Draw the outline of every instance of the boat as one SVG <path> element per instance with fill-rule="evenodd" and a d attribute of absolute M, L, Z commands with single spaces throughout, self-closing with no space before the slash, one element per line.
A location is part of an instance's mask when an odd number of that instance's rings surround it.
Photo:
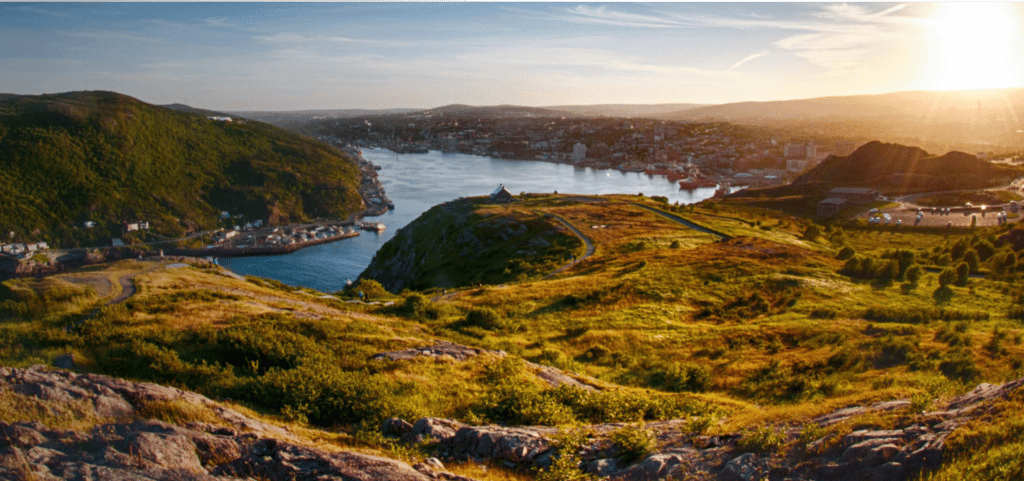
<path fill-rule="evenodd" d="M 381 232 L 385 230 L 385 225 L 382 223 L 365 222 L 361 222 L 360 225 L 361 228 L 368 231 L 372 231 Z"/>
<path fill-rule="evenodd" d="M 714 188 L 718 186 L 716 182 L 710 179 L 693 177 L 688 177 L 678 182 L 681 190 L 691 190 L 701 188 Z"/>

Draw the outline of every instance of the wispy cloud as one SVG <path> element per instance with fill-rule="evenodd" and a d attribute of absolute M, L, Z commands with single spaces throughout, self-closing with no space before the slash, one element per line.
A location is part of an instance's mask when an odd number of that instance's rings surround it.
<path fill-rule="evenodd" d="M 149 43 L 167 43 L 167 41 L 153 37 L 137 35 L 132 33 L 128 33 L 121 31 L 100 30 L 70 31 L 59 30 L 54 32 L 63 36 L 77 38 L 87 38 L 101 40 L 124 40 Z"/>
<path fill-rule="evenodd" d="M 22 5 L 24 6 L 10 7 L 9 10 L 26 13 L 45 15 L 58 17 L 63 18 L 71 18 L 71 15 L 65 13 L 36 7 L 27 5 Z"/>
<path fill-rule="evenodd" d="M 770 51 L 766 50 L 765 51 L 759 52 L 746 57 L 732 65 L 728 70 L 732 70 L 737 68 L 743 65 L 748 62 L 763 56 L 767 55 Z"/>

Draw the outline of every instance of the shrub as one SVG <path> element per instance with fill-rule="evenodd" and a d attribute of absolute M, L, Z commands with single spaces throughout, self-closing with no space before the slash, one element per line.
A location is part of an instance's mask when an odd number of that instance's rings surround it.
<path fill-rule="evenodd" d="M 610 440 L 619 448 L 619 456 L 625 464 L 629 464 L 642 459 L 652 453 L 653 453 L 657 446 L 655 433 L 644 425 L 640 424 L 628 424 L 610 433 Z"/>
<path fill-rule="evenodd" d="M 816 224 L 811 223 L 804 231 L 803 234 L 803 240 L 814 241 L 821 237 L 821 231 L 820 227 Z"/>
<path fill-rule="evenodd" d="M 588 438 L 586 431 L 580 427 L 561 429 L 554 437 L 554 446 L 559 454 L 554 459 L 552 465 L 538 472 L 537 481 L 588 481 L 595 478 L 583 472 L 580 468 L 581 460 L 578 454 L 586 443 Z"/>
<path fill-rule="evenodd" d="M 674 392 L 703 392 L 709 387 L 711 379 L 710 371 L 705 365 L 675 363 L 658 369 L 655 373 L 655 384 L 666 390 Z"/>
<path fill-rule="evenodd" d="M 965 384 L 972 382 L 976 377 L 980 375 L 980 370 L 977 366 L 969 350 L 960 348 L 949 352 L 946 358 L 939 365 L 940 372 L 948 378 L 952 380 L 957 380 Z"/>
<path fill-rule="evenodd" d="M 836 256 L 836 259 L 845 261 L 852 258 L 856 255 L 856 251 L 852 247 L 846 246 L 839 250 Z"/>
<path fill-rule="evenodd" d="M 493 309 L 484 307 L 485 308 L 472 308 L 467 314 L 464 322 L 466 326 L 477 327 L 488 330 L 497 330 L 503 328 L 505 324 L 500 314 Z"/>
<path fill-rule="evenodd" d="M 737 450 L 741 452 L 766 453 L 777 451 L 785 442 L 785 434 L 769 425 L 763 425 L 744 433 L 737 443 Z"/>

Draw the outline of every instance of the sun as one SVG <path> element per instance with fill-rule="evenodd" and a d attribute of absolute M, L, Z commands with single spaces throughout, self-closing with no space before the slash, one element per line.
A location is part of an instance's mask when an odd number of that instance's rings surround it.
<path fill-rule="evenodd" d="M 1021 29 L 1024 22 L 1020 9 L 1012 3 L 966 3 L 940 3 L 943 12 L 932 21 L 934 37 L 929 48 L 933 51 L 932 66 L 934 88 L 942 90 L 962 90 L 1018 86 L 1024 84 L 1022 60 L 1016 53 L 1022 41 Z"/>

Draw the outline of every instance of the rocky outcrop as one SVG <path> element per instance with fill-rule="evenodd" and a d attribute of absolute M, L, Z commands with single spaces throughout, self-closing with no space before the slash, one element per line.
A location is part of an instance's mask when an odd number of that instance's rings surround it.
<path fill-rule="evenodd" d="M 29 369 L 0 368 L 0 394 L 5 399 L 31 400 L 48 410 L 57 420 L 67 420 L 68 412 L 61 412 L 61 406 L 71 406 L 88 412 L 77 412 L 79 424 L 88 425 L 88 418 L 96 421 L 92 427 L 73 429 L 54 429 L 39 421 L 0 422 L 0 479 L 39 480 L 84 479 L 102 481 L 143 480 L 191 481 L 247 478 L 258 479 L 322 480 L 327 479 L 417 481 L 436 479 L 471 481 L 467 478 L 447 473 L 439 462 L 414 466 L 387 458 L 343 451 L 332 452 L 307 446 L 304 440 L 279 427 L 249 417 L 196 393 L 148 383 L 137 383 L 100 375 L 81 375 L 64 371 L 54 371 L 39 366 Z M 215 423 L 191 421 L 179 426 L 138 416 L 139 411 L 155 402 L 176 402 L 186 406 L 201 406 L 213 413 Z"/>
<path fill-rule="evenodd" d="M 593 437 L 580 453 L 580 471 L 618 481 L 643 481 L 665 479 L 715 479 L 726 481 L 782 480 L 805 481 L 909 480 L 941 466 L 946 438 L 957 428 L 988 411 L 991 401 L 1007 396 L 1024 385 L 1024 378 L 1002 385 L 982 384 L 969 393 L 949 400 L 942 410 L 897 418 L 911 420 L 908 424 L 887 430 L 859 429 L 840 436 L 829 435 L 804 445 L 795 441 L 804 427 L 799 425 L 777 427 L 795 451 L 774 453 L 742 452 L 737 445 L 743 434 L 699 436 L 687 432 L 685 419 L 650 423 L 647 427 L 658 433 L 659 450 L 630 465 L 625 465 L 607 440 L 606 435 L 623 425 L 619 424 L 589 426 Z M 465 426 L 449 420 L 422 418 L 414 425 L 399 419 L 388 419 L 382 428 L 384 434 L 413 442 L 424 442 L 423 432 L 430 431 L 440 454 L 447 459 L 500 462 L 509 467 L 534 468 L 549 466 L 556 453 L 551 440 L 556 432 L 553 428 L 533 427 Z M 855 421 L 857 417 L 865 414 L 907 409 L 912 404 L 904 399 L 871 405 L 846 408 L 812 419 L 807 423 L 825 427 Z"/>

